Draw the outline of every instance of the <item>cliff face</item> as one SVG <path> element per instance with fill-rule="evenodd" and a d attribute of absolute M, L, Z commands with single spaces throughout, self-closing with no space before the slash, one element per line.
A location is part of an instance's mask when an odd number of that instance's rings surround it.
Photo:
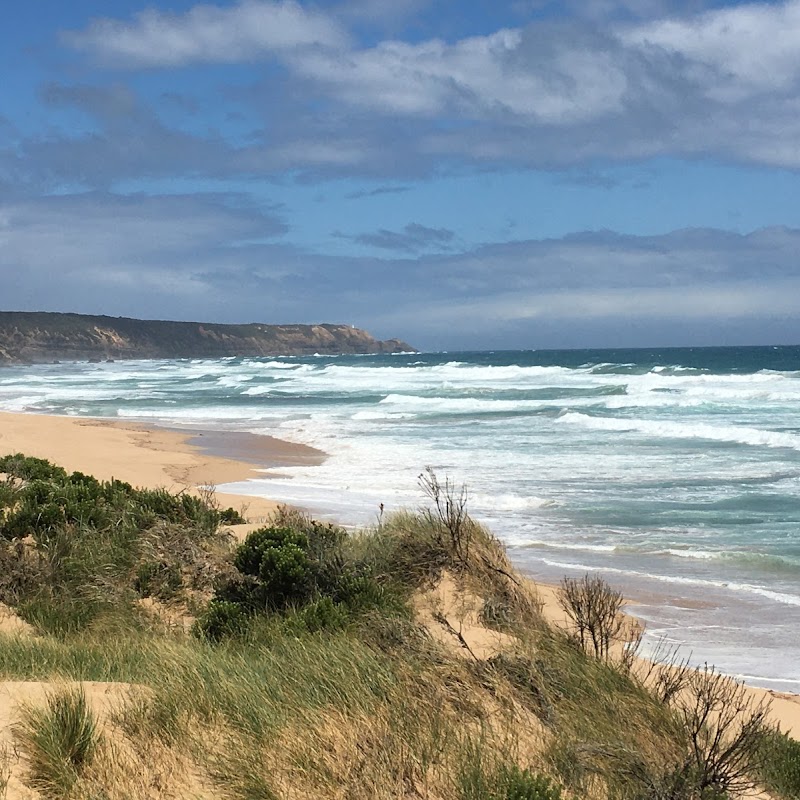
<path fill-rule="evenodd" d="M 365 331 L 344 325 L 325 324 L 313 325 L 222 324 L 142 320 L 73 314 L 20 312 L 0 312 L 0 364 L 48 362 L 56 360 L 91 360 L 143 358 L 203 358 L 207 357 L 377 353 L 413 351 L 411 346 L 398 339 L 379 341 Z"/>

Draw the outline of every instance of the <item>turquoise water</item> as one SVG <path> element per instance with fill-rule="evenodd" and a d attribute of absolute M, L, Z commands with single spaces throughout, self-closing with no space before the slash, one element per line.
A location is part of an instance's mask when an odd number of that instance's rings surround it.
<path fill-rule="evenodd" d="M 379 507 L 415 506 L 423 501 L 416 478 L 426 465 L 469 487 L 471 511 L 505 540 L 517 565 L 549 581 L 595 569 L 640 601 L 633 610 L 647 620 L 651 645 L 660 636 L 686 645 L 697 662 L 709 661 L 754 683 L 779 689 L 800 690 L 800 468 L 800 347 L 648 350 L 535 351 L 259 359 L 236 359 L 67 364 L 5 369 L 0 374 L 0 408 L 144 420 L 172 425 L 263 432 L 319 447 L 330 455 L 321 467 L 291 467 L 232 489 L 297 503 L 354 525 L 375 520 Z"/>

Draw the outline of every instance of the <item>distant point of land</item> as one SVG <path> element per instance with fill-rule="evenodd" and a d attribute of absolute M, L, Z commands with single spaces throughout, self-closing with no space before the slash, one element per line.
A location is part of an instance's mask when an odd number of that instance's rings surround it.
<path fill-rule="evenodd" d="M 0 312 L 0 364 L 37 363 L 65 360 L 101 360 L 164 358 L 212 358 L 236 356 L 268 356 L 324 354 L 374 354 L 415 351 L 412 346 L 398 339 L 378 340 L 366 331 L 345 324 L 225 324 L 150 320 L 65 313 L 35 312 Z"/>

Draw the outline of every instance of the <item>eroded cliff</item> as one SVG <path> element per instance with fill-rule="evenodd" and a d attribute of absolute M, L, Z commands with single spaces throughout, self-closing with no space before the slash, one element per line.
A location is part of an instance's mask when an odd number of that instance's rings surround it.
<path fill-rule="evenodd" d="M 94 360 L 144 358 L 187 358 L 324 354 L 388 353 L 414 350 L 410 345 L 398 339 L 379 341 L 365 331 L 345 325 L 331 324 L 308 325 L 224 324 L 143 320 L 129 318 L 40 312 L 0 312 L 0 364 L 50 362 L 56 360 Z"/>

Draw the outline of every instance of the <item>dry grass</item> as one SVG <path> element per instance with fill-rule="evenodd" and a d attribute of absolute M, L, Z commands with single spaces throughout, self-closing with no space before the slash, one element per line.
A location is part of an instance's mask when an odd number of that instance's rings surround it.
<path fill-rule="evenodd" d="M 66 724 L 53 704 L 27 713 L 19 732 L 38 789 L 51 795 L 110 800 L 224 797 L 233 800 L 295 800 L 337 798 L 352 800 L 553 800 L 558 796 L 591 800 L 708 800 L 720 783 L 698 781 L 696 750 L 706 747 L 716 770 L 743 730 L 716 712 L 703 716 L 701 689 L 684 676 L 677 687 L 665 680 L 648 683 L 631 673 L 610 642 L 619 631 L 600 630 L 597 648 L 547 626 L 535 587 L 513 569 L 500 542 L 466 514 L 466 495 L 427 472 L 424 483 L 433 507 L 382 518 L 376 528 L 347 536 L 284 508 L 271 523 L 319 534 L 332 543 L 323 566 L 373 582 L 384 601 L 333 626 L 303 624 L 308 607 L 266 610 L 250 618 L 247 628 L 215 645 L 140 612 L 141 601 L 120 581 L 116 605 L 79 630 L 27 638 L 0 636 L 0 676 L 62 680 L 122 681 L 137 687 L 102 725 L 102 739 L 91 733 L 91 714 L 74 694 L 67 702 L 76 724 Z M 135 540 L 134 558 L 118 556 L 116 579 L 128 581 L 140 564 L 177 564 L 182 589 L 201 593 L 231 566 L 219 539 L 155 522 Z M 138 576 L 151 588 L 149 606 L 170 602 L 170 571 L 157 568 Z M 749 780 L 750 762 L 736 761 L 737 787 Z M 85 741 L 84 757 L 65 756 L 67 742 Z M 115 554 L 121 542 L 110 533 L 102 552 Z M 744 730 L 747 746 L 759 736 L 756 721 Z M 90 550 L 91 559 L 80 565 L 82 580 L 100 556 Z M 479 648 L 476 635 L 490 636 L 493 647 Z M 62 739 L 42 733 L 47 729 L 74 732 Z M 736 693 L 720 695 L 735 705 Z"/>

